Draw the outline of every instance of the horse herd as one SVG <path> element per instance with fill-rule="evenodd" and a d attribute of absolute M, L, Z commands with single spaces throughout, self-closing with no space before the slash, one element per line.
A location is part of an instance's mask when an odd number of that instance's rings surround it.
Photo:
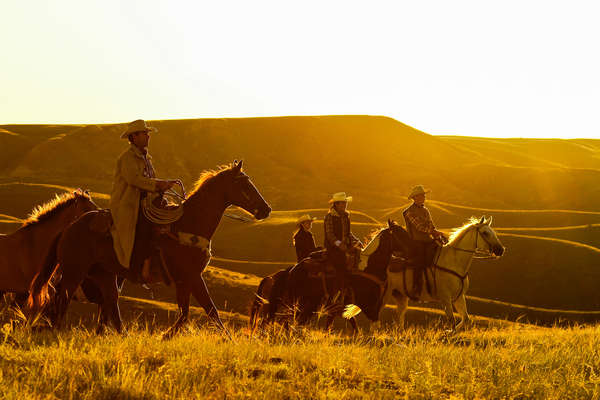
<path fill-rule="evenodd" d="M 120 280 L 127 279 L 134 280 L 129 271 L 121 266 L 114 253 L 106 212 L 98 208 L 87 191 L 79 190 L 63 194 L 35 209 L 19 229 L 12 234 L 0 236 L 0 293 L 15 293 L 15 301 L 32 315 L 43 312 L 55 329 L 63 325 L 67 309 L 77 290 L 81 288 L 88 300 L 98 305 L 98 332 L 103 332 L 110 321 L 119 334 L 123 328 L 118 302 Z M 413 269 L 398 265 L 398 259 L 392 254 L 404 251 L 405 231 L 390 219 L 388 226 L 378 231 L 362 252 L 359 268 L 350 274 L 343 299 L 331 298 L 327 287 L 333 287 L 334 275 L 315 260 L 307 259 L 292 267 L 262 279 L 250 313 L 250 325 L 252 329 L 281 317 L 281 310 L 294 308 L 299 323 L 306 323 L 323 304 L 329 305 L 327 327 L 336 316 L 344 314 L 356 329 L 355 315 L 362 310 L 370 320 L 377 321 L 383 304 L 397 302 L 402 325 L 409 298 Z M 183 212 L 181 218 L 171 224 L 169 234 L 161 235 L 159 242 L 161 260 L 151 262 L 151 282 L 174 283 L 179 310 L 178 318 L 165 334 L 167 338 L 177 333 L 189 319 L 190 296 L 194 296 L 210 319 L 228 335 L 201 275 L 210 260 L 210 241 L 226 209 L 232 205 L 242 208 L 259 221 L 268 217 L 272 210 L 242 168 L 242 162 L 235 161 L 228 166 L 202 173 L 193 190 L 182 204 Z M 469 322 L 465 299 L 471 262 L 475 255 L 482 252 L 491 257 L 500 257 L 504 250 L 491 226 L 491 217 L 471 220 L 453 233 L 448 244 L 441 249 L 432 268 L 427 270 L 426 279 L 433 284 L 416 296 L 420 299 L 441 302 L 453 328 Z M 201 239 L 191 244 L 177 240 L 178 233 Z M 461 316 L 461 323 L 456 326 L 453 315 L 453 305 Z"/>

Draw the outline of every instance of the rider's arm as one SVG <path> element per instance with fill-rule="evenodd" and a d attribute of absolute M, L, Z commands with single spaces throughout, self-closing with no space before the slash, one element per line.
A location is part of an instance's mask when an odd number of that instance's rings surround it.
<path fill-rule="evenodd" d="M 334 245 L 340 247 L 338 246 L 342 243 L 341 242 L 335 235 L 333 227 L 333 218 L 328 215 L 326 215 L 324 220 L 326 241 L 327 242 Z M 338 244 L 335 243 L 340 243 Z"/>

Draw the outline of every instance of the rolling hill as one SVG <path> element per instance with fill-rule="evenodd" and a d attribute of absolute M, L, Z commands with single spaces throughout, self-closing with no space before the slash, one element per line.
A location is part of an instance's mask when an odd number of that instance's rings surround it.
<path fill-rule="evenodd" d="M 448 231 L 472 216 L 490 215 L 508 253 L 499 260 L 474 262 L 471 275 L 471 300 L 477 314 L 518 317 L 524 310 L 498 305 L 502 303 L 563 310 L 593 311 L 600 309 L 600 295 L 595 287 L 600 280 L 600 140 L 488 139 L 429 135 L 389 118 L 362 116 L 329 116 L 321 117 L 298 117 L 157 121 L 149 122 L 160 130 L 151 139 L 150 150 L 160 177 L 181 177 L 189 188 L 202 170 L 243 158 L 246 171 L 274 210 L 269 220 L 244 223 L 224 218 L 214 237 L 212 266 L 205 277 L 219 307 L 243 314 L 259 278 L 293 263 L 295 256 L 290 242 L 296 217 L 307 212 L 318 217 L 313 229 L 318 243 L 322 242 L 322 220 L 330 193 L 344 190 L 356 198 L 350 207 L 356 235 L 364 236 L 390 218 L 402 221 L 401 210 L 409 204 L 405 195 L 412 185 L 420 182 L 433 189 L 428 205 L 439 228 Z M 57 193 L 79 187 L 90 189 L 98 206 L 107 207 L 115 159 L 127 144 L 118 138 L 125 124 L 107 125 L 0 125 L 0 233 L 11 233 L 32 208 Z M 171 288 L 157 287 L 154 292 L 157 301 L 173 301 Z M 125 288 L 128 296 L 148 299 L 148 292 L 133 286 Z"/>

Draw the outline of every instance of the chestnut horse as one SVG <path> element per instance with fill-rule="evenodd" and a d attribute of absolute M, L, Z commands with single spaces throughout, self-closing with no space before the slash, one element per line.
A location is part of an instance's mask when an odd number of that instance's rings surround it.
<path fill-rule="evenodd" d="M 210 260 L 210 241 L 226 209 L 232 205 L 238 206 L 252 214 L 258 220 L 266 218 L 270 213 L 271 209 L 243 170 L 241 161 L 215 171 L 207 171 L 202 174 L 192 193 L 183 203 L 183 216 L 171 225 L 171 231 L 158 240 L 166 271 L 153 265 L 152 282 L 163 282 L 174 281 L 180 313 L 178 320 L 164 335 L 169 337 L 178 332 L 187 321 L 189 316 L 190 295 L 192 294 L 219 328 L 226 331 L 201 275 Z M 51 249 L 47 258 L 43 273 L 33 282 L 29 303 L 34 308 L 43 306 L 47 301 L 45 293 L 48 281 L 48 271 L 52 271 L 57 263 L 61 265 L 62 279 L 56 289 L 55 312 L 51 319 L 53 326 L 61 326 L 73 293 L 85 277 L 91 278 L 101 290 L 102 300 L 98 331 L 102 330 L 109 317 L 117 332 L 122 332 L 122 323 L 118 303 L 117 275 L 135 282 L 136 278 L 119 263 L 113 250 L 112 236 L 95 233 L 89 229 L 86 219 L 91 218 L 93 213 L 89 213 L 65 230 L 53 254 Z"/>
<path fill-rule="evenodd" d="M 42 267 L 45 257 L 53 243 L 64 229 L 77 218 L 86 212 L 97 209 L 88 192 L 81 189 L 61 194 L 41 205 L 36 206 L 18 230 L 8 235 L 0 235 L 0 292 L 12 292 L 17 294 L 16 299 L 18 304 L 26 300 L 31 282 Z"/>

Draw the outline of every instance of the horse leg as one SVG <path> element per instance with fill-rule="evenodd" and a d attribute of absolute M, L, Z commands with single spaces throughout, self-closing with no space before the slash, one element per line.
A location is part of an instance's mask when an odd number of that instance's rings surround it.
<path fill-rule="evenodd" d="M 408 297 L 403 295 L 398 292 L 393 293 L 393 297 L 397 304 L 397 322 L 399 327 L 402 332 L 405 328 L 405 317 L 408 306 Z"/>
<path fill-rule="evenodd" d="M 469 315 L 467 311 L 466 300 L 465 295 L 462 293 L 454 303 L 454 307 L 455 307 L 457 312 L 460 314 L 461 320 L 456 327 L 457 330 L 463 327 L 470 327 L 472 323 Z"/>
<path fill-rule="evenodd" d="M 98 304 L 98 312 L 96 334 L 100 335 L 104 333 L 108 319 L 106 313 L 105 313 L 101 304 Z"/>
<path fill-rule="evenodd" d="M 215 322 L 218 328 L 222 330 L 230 339 L 232 338 L 229 332 L 224 325 L 220 317 L 217 309 L 208 292 L 208 289 L 201 275 L 199 275 L 192 283 L 191 291 L 193 295 L 201 306 L 203 307 L 209 318 Z"/>
<path fill-rule="evenodd" d="M 452 302 L 449 298 L 442 300 L 442 305 L 449 323 L 451 331 L 455 331 L 456 329 L 456 323 L 453 311 Z"/>
<path fill-rule="evenodd" d="M 63 325 L 66 314 L 66 312 L 73 295 L 84 279 L 90 269 L 90 265 L 85 265 L 82 267 L 79 265 L 75 265 L 68 263 L 62 263 L 63 273 L 56 296 L 56 312 L 52 321 L 52 326 L 59 328 Z M 68 274 L 64 273 L 69 270 Z"/>
<path fill-rule="evenodd" d="M 123 333 L 122 321 L 118 301 L 118 291 L 117 278 L 116 274 L 102 270 L 98 270 L 98 272 L 95 276 L 95 280 L 102 294 L 103 301 L 101 305 L 103 316 L 101 322 L 107 323 L 109 317 L 114 327 L 119 334 Z"/>
<path fill-rule="evenodd" d="M 176 295 L 177 301 L 180 311 L 180 315 L 175 323 L 168 331 L 163 334 L 163 340 L 169 339 L 173 337 L 181 328 L 188 320 L 189 316 L 189 310 L 191 289 L 188 285 L 181 282 L 176 282 Z"/>

